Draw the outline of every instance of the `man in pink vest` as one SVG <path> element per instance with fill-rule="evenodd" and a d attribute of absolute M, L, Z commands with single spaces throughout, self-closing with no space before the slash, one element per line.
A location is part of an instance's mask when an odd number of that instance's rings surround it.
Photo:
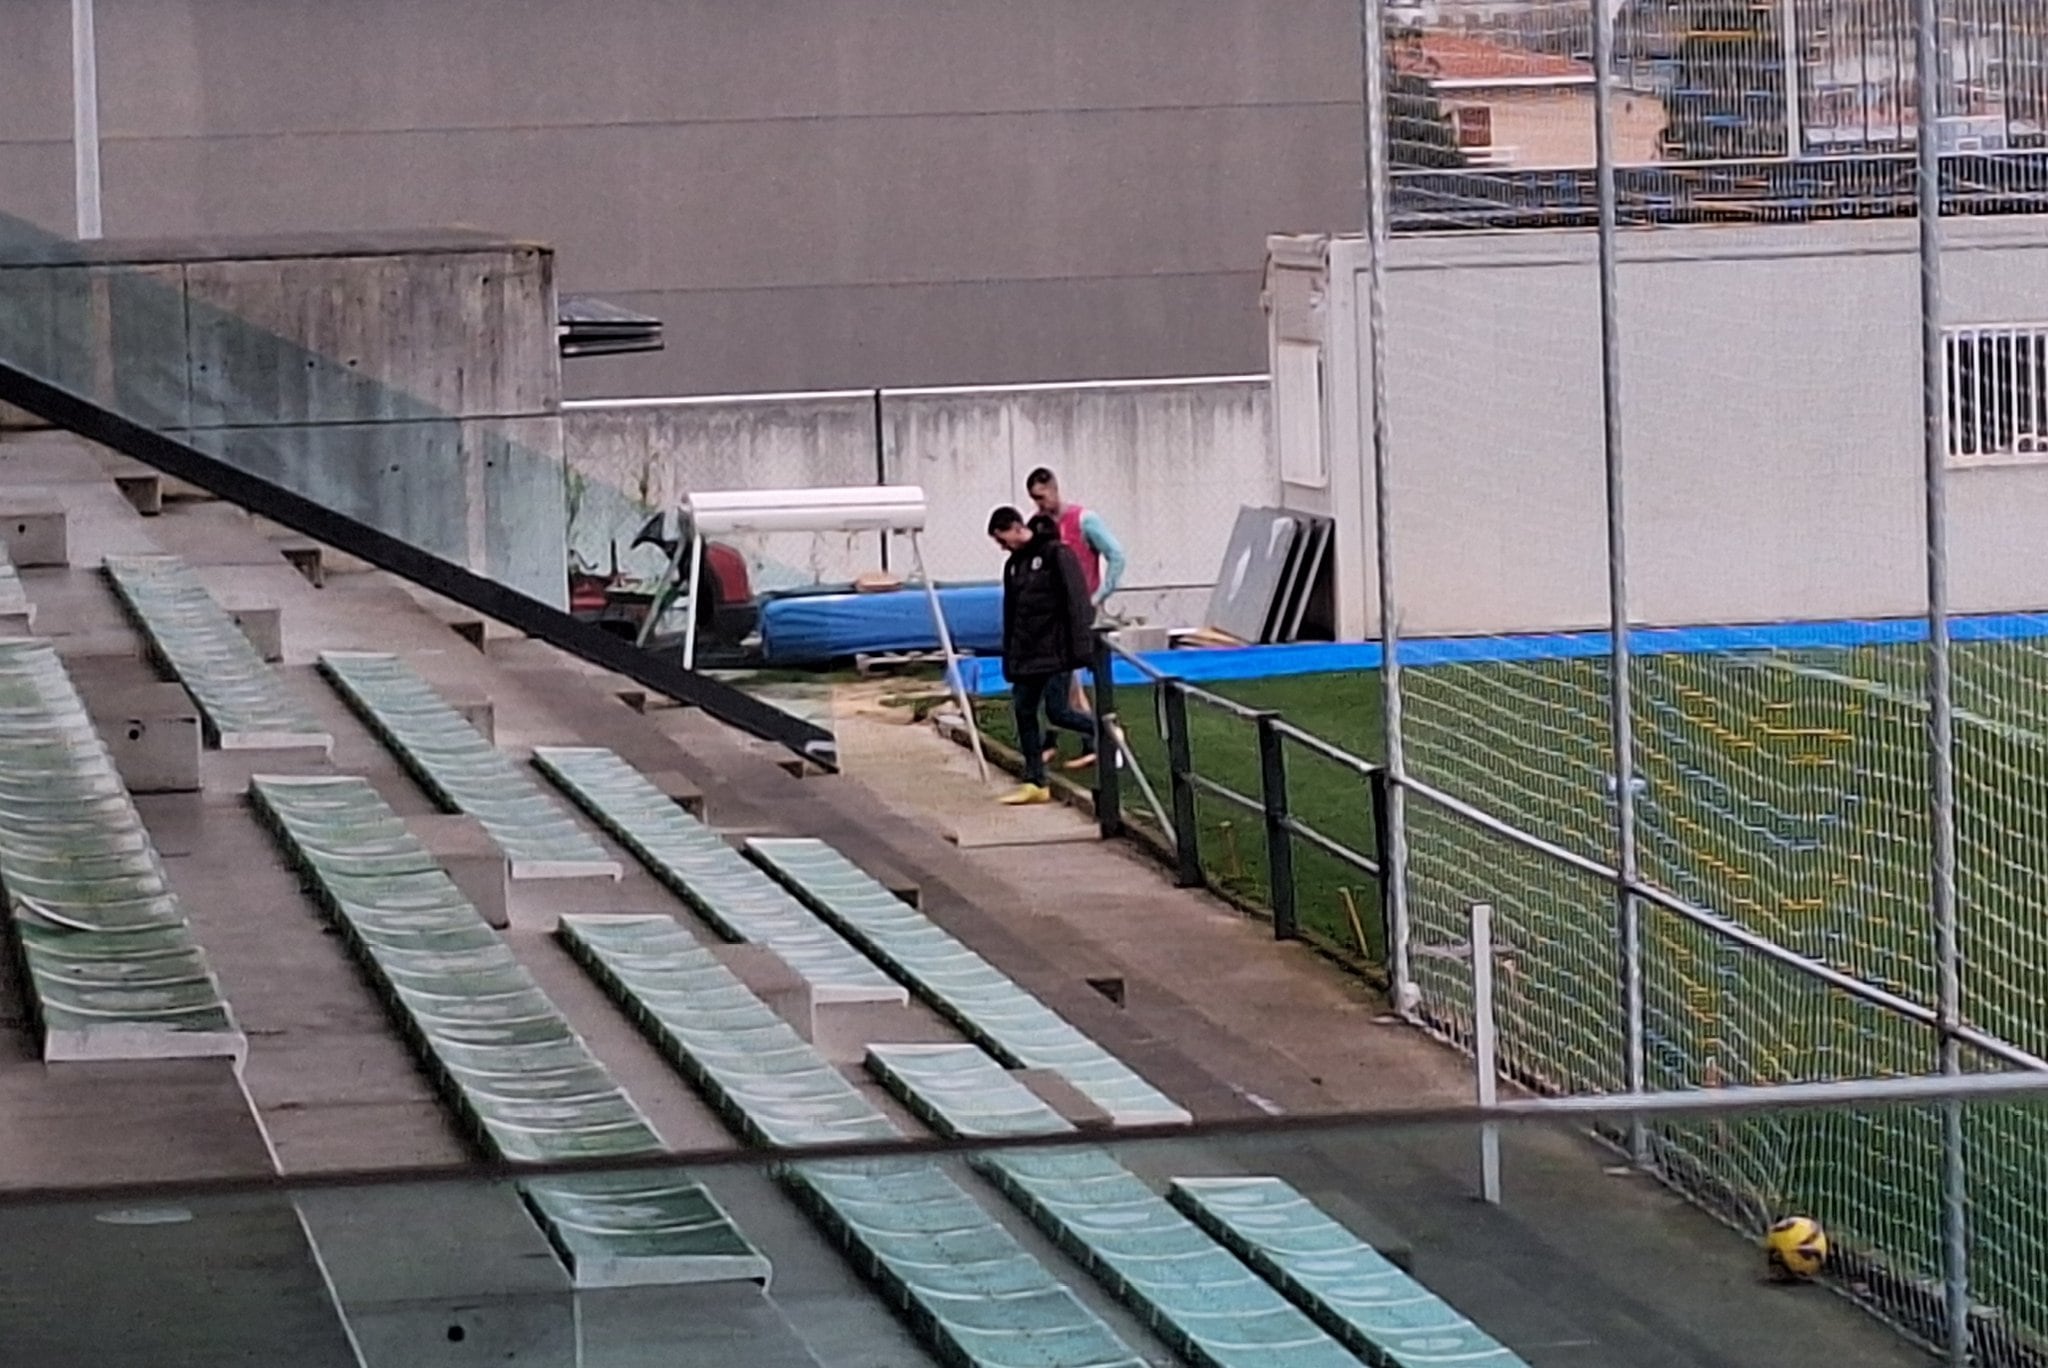
<path fill-rule="evenodd" d="M 1098 612 L 1120 584 L 1127 563 L 1123 549 L 1100 516 L 1075 504 L 1063 501 L 1055 475 L 1048 469 L 1040 466 L 1027 476 L 1026 491 L 1040 512 L 1055 519 L 1062 543 L 1071 549 L 1082 568 L 1090 600 Z M 1068 684 L 1076 711 L 1088 712 L 1088 700 L 1077 675 L 1069 677 Z M 1067 769 L 1081 769 L 1094 762 L 1095 756 L 1089 752 L 1067 763 Z M 1057 750 L 1050 750 L 1046 758 L 1053 759 Z"/>

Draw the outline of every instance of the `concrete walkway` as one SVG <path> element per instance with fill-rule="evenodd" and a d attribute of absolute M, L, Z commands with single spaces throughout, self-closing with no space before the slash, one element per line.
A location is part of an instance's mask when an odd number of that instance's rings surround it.
<path fill-rule="evenodd" d="M 1877 1366 L 1933 1362 L 1860 1311 L 1822 1289 L 1766 1286 L 1757 1249 L 1650 1180 L 1618 1167 L 1611 1153 L 1564 1127 L 1516 1127 L 1505 1138 L 1505 1203 L 1496 1209 L 1477 1202 L 1477 1135 L 1434 1128 L 1374 1126 L 1367 1120 L 1338 1134 L 1277 1142 L 1160 1146 L 1133 1161 L 1154 1174 L 1259 1169 L 1288 1176 L 1374 1239 L 1406 1253 L 1421 1279 L 1538 1364 L 1587 1368 L 1755 1368 L 1822 1361 Z M 1266 1111 L 1363 1113 L 1471 1100 L 1470 1062 L 1404 1026 L 1389 1024 L 1383 998 L 1299 945 L 1274 945 L 1268 931 L 1207 894 L 1173 889 L 1162 868 L 1120 843 L 1099 843 L 1082 816 L 1064 808 L 1033 812 L 1053 843 L 978 843 L 962 856 L 992 881 L 1021 891 L 1004 932 L 1076 975 L 1121 974 L 1127 983 L 1126 1027 L 1200 1063 L 1237 1104 L 1212 1096 L 1201 1116 Z M 844 690 L 834 720 L 847 773 L 901 817 L 936 832 L 987 829 L 1003 779 L 980 782 L 965 751 L 877 703 L 874 689 Z M 1125 1044 L 1122 1052 L 1143 1069 L 1144 1051 Z"/>

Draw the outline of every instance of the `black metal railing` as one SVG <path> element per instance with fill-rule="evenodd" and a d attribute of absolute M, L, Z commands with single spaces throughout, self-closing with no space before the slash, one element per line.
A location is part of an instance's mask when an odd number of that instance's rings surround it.
<path fill-rule="evenodd" d="M 1783 222 L 1912 217 L 1917 211 L 1918 167 L 1912 153 L 1635 165 L 1616 168 L 1617 201 L 1621 226 Z M 1400 234 L 1483 230 L 1590 227 L 1598 221 L 1599 196 L 1595 169 L 1590 168 L 1401 170 L 1392 176 L 1392 231 Z M 1946 154 L 1941 159 L 1943 213 L 1963 217 L 2038 213 L 2048 208 L 2048 152 L 2037 148 L 2007 152 Z"/>
<path fill-rule="evenodd" d="M 1170 676 L 1118 647 L 1106 631 L 1098 633 L 1093 664 L 1095 712 L 1107 738 L 1098 747 L 1104 760 L 1096 766 L 1095 814 L 1105 839 L 1127 834 L 1123 776 L 1127 769 L 1142 787 L 1155 824 L 1159 827 L 1179 886 L 1219 889 L 1204 858 L 1198 800 L 1204 796 L 1259 819 L 1267 874 L 1265 901 L 1277 940 L 1303 939 L 1295 855 L 1302 842 L 1373 882 L 1382 948 L 1387 944 L 1384 877 L 1378 853 L 1386 828 L 1386 781 L 1381 766 L 1297 727 L 1275 711 L 1253 707 Z M 1291 800 L 1289 753 L 1296 750 L 1354 773 L 1366 784 L 1375 851 L 1362 851 L 1306 820 Z M 1194 754 L 1191 704 L 1247 727 L 1257 751 L 1257 793 L 1249 793 L 1199 769 Z M 1121 722 L 1113 667 L 1120 661 L 1140 672 L 1152 690 L 1165 762 L 1167 798 L 1162 802 L 1148 785 Z"/>

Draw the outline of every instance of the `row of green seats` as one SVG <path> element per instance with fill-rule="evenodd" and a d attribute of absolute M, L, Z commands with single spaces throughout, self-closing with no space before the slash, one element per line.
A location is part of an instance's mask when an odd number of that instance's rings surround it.
<path fill-rule="evenodd" d="M 808 838 L 754 838 L 747 843 L 749 853 L 831 925 L 1006 1066 L 1053 1071 L 1120 1125 L 1187 1124 L 1190 1114 L 1088 1036 L 826 843 Z"/>
<path fill-rule="evenodd" d="M 234 619 L 219 605 L 181 558 L 164 555 L 108 556 L 103 567 L 115 593 L 146 638 L 153 656 L 181 683 L 198 708 L 211 741 L 225 748 L 331 747 L 331 739 L 251 643 Z"/>
<path fill-rule="evenodd" d="M 666 1149 L 647 1121 L 499 937 L 375 790 L 360 777 L 256 777 L 251 797 L 390 1006 L 429 1073 L 491 1154 L 510 1163 L 657 1156 Z M 642 1173 L 533 1180 L 520 1191 L 579 1286 L 767 1280 L 770 1267 L 701 1184 L 681 1172 L 651 1169 Z"/>
<path fill-rule="evenodd" d="M 788 1166 L 780 1176 L 799 1201 L 946 1362 L 968 1368 L 1139 1368 L 1143 1361 L 933 1161 L 885 1160 L 809 1161 Z M 564 916 L 560 934 L 566 947 L 675 1065 L 752 1144 L 791 1146 L 900 1138 L 895 1125 L 710 952 L 667 916 Z"/>
<path fill-rule="evenodd" d="M 244 1056 L 246 1045 L 124 783 L 53 646 L 43 640 L 0 640 L 0 882 L 45 1061 Z"/>
<path fill-rule="evenodd" d="M 574 818 L 400 658 L 386 653 L 326 652 L 320 658 L 321 671 L 443 810 L 474 816 L 508 857 L 513 878 L 620 875 L 620 868 Z"/>
<path fill-rule="evenodd" d="M 908 1002 L 908 993 L 709 827 L 698 821 L 618 755 L 603 748 L 538 747 L 533 755 L 536 766 L 727 940 L 767 946 L 805 982 L 815 1002 Z"/>
<path fill-rule="evenodd" d="M 1155 1329 L 1180 1355 L 1207 1368 L 1356 1368 L 1359 1360 L 1323 1328 L 1101 1148 L 992 1150 L 973 1161 L 1010 1199 Z M 1068 1133 L 1074 1127 L 989 1056 L 974 1045 L 872 1045 L 868 1065 L 885 1086 L 939 1133 L 963 1141 Z"/>

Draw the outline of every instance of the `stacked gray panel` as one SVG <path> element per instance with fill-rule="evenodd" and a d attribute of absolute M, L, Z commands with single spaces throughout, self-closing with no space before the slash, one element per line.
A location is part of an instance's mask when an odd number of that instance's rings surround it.
<path fill-rule="evenodd" d="M 14 940 L 45 1061 L 244 1056 L 245 1044 L 125 786 L 53 647 L 42 641 L 0 640 L 0 886 L 7 900 Z"/>
<path fill-rule="evenodd" d="M 1189 1122 L 1190 1114 L 988 962 L 822 841 L 804 838 L 756 838 L 747 842 L 751 854 L 872 959 L 960 1027 L 973 1040 L 1009 1067 L 1044 1069 L 1059 1075 L 1119 1124 L 1176 1124 Z"/>
<path fill-rule="evenodd" d="M 813 1002 L 907 1002 L 907 992 L 711 829 L 694 818 L 620 757 L 607 749 L 540 747 L 533 753 L 536 766 L 640 860 L 662 882 L 692 905 L 720 934 L 731 941 L 767 945 L 805 982 Z"/>
<path fill-rule="evenodd" d="M 926 1160 L 848 1160 L 792 1164 L 781 1177 L 803 1205 L 947 1362 L 965 1368 L 1138 1368 L 1143 1362 L 936 1165 Z M 750 1142 L 782 1146 L 898 1138 L 896 1126 L 718 960 L 668 917 L 564 916 L 562 941 L 666 1055 Z"/>
<path fill-rule="evenodd" d="M 1011 1200 L 1190 1361 L 1213 1368 L 1354 1368 L 1359 1360 L 1283 1296 L 1101 1149 L 995 1151 L 973 1161 Z M 1060 1134 L 1073 1127 L 975 1046 L 876 1045 L 869 1050 L 869 1068 L 938 1132 L 960 1140 Z"/>
<path fill-rule="evenodd" d="M 514 878 L 621 876 L 619 866 L 529 775 L 481 734 L 404 661 L 387 653 L 328 652 L 321 655 L 319 668 L 441 808 L 476 818 L 508 857 Z"/>
<path fill-rule="evenodd" d="M 530 976 L 395 813 L 358 777 L 257 777 L 250 790 L 258 810 L 282 841 L 393 1011 L 426 1068 L 490 1153 L 511 1163 L 660 1155 L 665 1149 L 645 1119 Z M 768 1279 L 769 1267 L 700 1184 L 678 1172 L 645 1173 L 538 1180 L 521 1184 L 521 1192 L 580 1286 Z"/>
<path fill-rule="evenodd" d="M 294 697 L 229 614 L 212 597 L 182 560 L 174 556 L 109 556 L 104 569 L 119 599 L 147 638 L 153 655 L 176 677 L 198 706 L 210 738 L 224 748 L 331 747 L 331 741 L 307 708 Z"/>

